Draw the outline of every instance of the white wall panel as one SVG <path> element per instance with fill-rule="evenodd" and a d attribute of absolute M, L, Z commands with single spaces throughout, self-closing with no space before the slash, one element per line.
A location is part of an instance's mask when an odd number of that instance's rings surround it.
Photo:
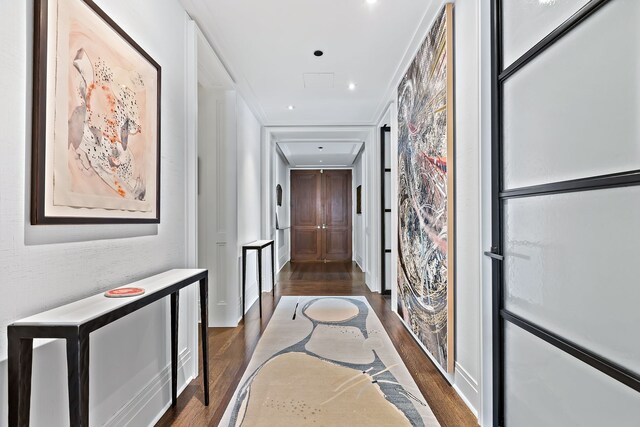
<path fill-rule="evenodd" d="M 237 146 L 237 219 L 238 257 L 241 257 L 241 245 L 260 239 L 261 235 L 261 213 L 260 209 L 261 197 L 261 125 L 242 97 L 238 95 L 237 102 Z M 248 309 L 258 297 L 258 280 L 257 251 L 250 251 L 247 256 L 246 299 L 246 309 Z M 270 249 L 265 249 L 262 254 L 263 260 L 262 285 L 264 291 L 271 289 L 272 285 L 271 264 L 271 254 Z M 241 288 L 241 281 L 235 288 Z M 275 192 L 275 187 L 270 194 Z"/>
<path fill-rule="evenodd" d="M 392 197 L 391 196 L 391 173 L 385 173 L 384 177 L 385 179 L 384 191 L 385 209 L 391 209 L 393 201 Z"/>
<path fill-rule="evenodd" d="M 390 169 L 392 164 L 391 157 L 391 132 L 386 132 L 388 133 L 384 133 L 385 137 L 383 142 L 384 144 L 385 151 L 384 152 L 384 167 Z"/>
<path fill-rule="evenodd" d="M 392 253 L 385 253 L 385 283 L 386 289 L 390 290 L 391 286 L 391 269 L 392 267 L 391 262 L 392 256 L 391 258 Z"/>
<path fill-rule="evenodd" d="M 601 427 L 605 426 L 628 427 L 637 427 L 640 419 L 640 393 L 615 380 L 586 364 L 561 351 L 514 325 L 507 323 L 505 333 L 505 425 L 511 427 Z"/>
<path fill-rule="evenodd" d="M 391 249 L 395 251 L 393 247 L 392 246 L 391 233 L 391 229 L 392 213 L 390 212 L 385 212 L 385 245 L 387 247 L 383 249 Z"/>
<path fill-rule="evenodd" d="M 505 244 L 505 305 L 507 309 L 640 374 L 640 340 L 636 329 L 630 325 L 640 325 L 640 287 L 637 282 L 640 275 L 640 248 L 636 237 L 640 235 L 640 186 L 514 199 L 506 201 L 504 234 Z"/>
<path fill-rule="evenodd" d="M 505 82 L 504 90 L 504 175 L 506 188 L 513 188 L 636 169 L 640 169 L 640 87 L 639 81 L 640 71 L 640 2 L 636 0 L 616 0 L 610 2 Z"/>
<path fill-rule="evenodd" d="M 507 67 L 575 13 L 590 0 L 507 0 L 502 2 L 503 30 L 503 53 L 504 67 Z"/>

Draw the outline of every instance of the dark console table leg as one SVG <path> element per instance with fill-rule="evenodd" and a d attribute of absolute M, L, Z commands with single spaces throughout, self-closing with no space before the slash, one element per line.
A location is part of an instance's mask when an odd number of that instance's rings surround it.
<path fill-rule="evenodd" d="M 244 319 L 245 315 L 246 285 L 246 260 L 247 250 L 243 247 L 242 254 L 242 318 Z"/>
<path fill-rule="evenodd" d="M 171 366 L 172 399 L 172 406 L 176 407 L 177 401 L 177 384 L 178 362 L 178 334 L 179 302 L 179 291 L 178 291 L 171 294 Z"/>
<path fill-rule="evenodd" d="M 260 318 L 262 318 L 262 253 L 262 249 L 258 249 L 258 280 L 259 288 L 258 286 L 259 296 L 259 306 Z"/>
<path fill-rule="evenodd" d="M 89 424 L 89 337 L 87 333 L 79 332 L 74 336 L 67 338 L 67 362 L 69 401 L 70 425 L 74 426 L 87 427 Z"/>
<path fill-rule="evenodd" d="M 27 338 L 20 338 L 15 331 L 10 328 L 8 330 L 8 372 L 9 376 L 8 380 L 9 390 L 9 426 L 29 426 L 31 386 L 33 342 L 33 339 Z"/>
<path fill-rule="evenodd" d="M 275 289 L 276 285 L 275 278 L 275 253 L 274 244 L 272 241 L 271 246 L 271 259 L 272 279 L 272 294 L 275 295 Z"/>
<path fill-rule="evenodd" d="M 208 278 L 206 277 L 200 280 L 199 284 L 200 288 L 200 299 L 201 323 L 202 358 L 203 362 L 203 377 L 204 395 L 205 405 L 209 406 L 209 388 L 208 339 Z"/>

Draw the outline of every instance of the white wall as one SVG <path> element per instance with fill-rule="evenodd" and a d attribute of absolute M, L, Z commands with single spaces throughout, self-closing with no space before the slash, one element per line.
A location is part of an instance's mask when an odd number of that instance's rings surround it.
<path fill-rule="evenodd" d="M 478 411 L 480 402 L 479 392 L 480 374 L 480 333 L 481 276 L 480 265 L 482 256 L 480 237 L 480 98 L 479 77 L 480 73 L 479 58 L 479 2 L 457 1 L 454 10 L 455 32 L 455 63 L 456 69 L 455 80 L 456 184 L 456 343 L 455 384 L 473 407 Z"/>
<path fill-rule="evenodd" d="M 0 56 L 0 129 L 0 144 L 3 148 L 0 164 L 0 270 L 3 296 L 0 300 L 0 425 L 7 424 L 6 325 L 17 319 L 171 268 L 184 266 L 186 261 L 185 236 L 185 36 L 186 14 L 175 0 L 97 0 L 98 4 L 162 66 L 162 200 L 160 225 L 30 226 L 28 221 L 31 130 L 31 87 L 33 16 L 33 1 L 3 1 L 0 6 L 0 42 L 3 46 Z M 168 301 L 160 301 L 91 334 L 90 400 L 92 425 L 150 425 L 170 402 Z M 65 343 L 59 341 L 40 343 L 34 354 L 32 401 L 32 426 L 68 425 Z M 187 323 L 193 291 L 182 293 L 180 341 L 181 362 L 180 385 L 192 375 L 197 358 L 187 327 L 194 328 L 196 322 Z"/>
<path fill-rule="evenodd" d="M 458 392 L 474 412 L 479 413 L 480 401 L 482 347 L 480 342 L 481 332 L 481 233 L 480 190 L 481 182 L 480 159 L 480 48 L 479 36 L 480 8 L 478 2 L 457 1 L 454 8 L 455 72 L 456 192 L 456 248 L 455 313 L 456 319 L 455 332 L 455 374 L 450 379 Z M 446 1 L 440 0 L 431 4 L 394 80 L 395 88 L 401 79 L 425 37 L 433 19 Z M 391 106 L 392 139 L 392 191 L 397 201 L 397 128 L 396 105 Z M 397 248 L 397 210 L 393 210 L 392 245 Z M 392 262 L 392 285 L 397 284 L 397 253 Z M 396 308 L 396 293 L 394 288 L 391 304 Z M 389 99 L 395 102 L 397 95 L 395 91 Z"/>
<path fill-rule="evenodd" d="M 363 197 L 363 210 L 364 234 L 363 238 L 364 246 L 363 254 L 365 266 L 365 283 L 372 292 L 380 292 L 381 284 L 379 279 L 381 272 L 381 240 L 380 236 L 381 222 L 380 206 L 381 202 L 380 192 L 375 190 L 381 186 L 380 165 L 379 134 L 379 129 L 375 127 L 370 127 L 368 136 L 365 140 L 362 155 Z"/>
<path fill-rule="evenodd" d="M 479 19 L 480 83 L 480 110 L 481 158 L 479 159 L 481 176 L 480 182 L 481 186 L 481 248 L 490 249 L 492 244 L 491 239 L 491 134 L 491 87 L 492 83 L 491 68 L 491 12 L 489 2 L 482 2 L 480 8 Z M 492 345 L 493 338 L 492 325 L 492 261 L 486 256 L 481 263 L 482 272 L 481 301 L 481 379 L 480 425 L 488 426 L 493 424 L 493 389 L 492 378 L 493 374 Z"/>
<path fill-rule="evenodd" d="M 237 161 L 238 245 L 238 263 L 240 263 L 242 254 L 241 245 L 260 239 L 261 229 L 261 125 L 243 99 L 238 95 L 237 102 Z M 247 259 L 246 294 L 246 310 L 248 310 L 258 297 L 257 256 L 257 251 L 248 251 Z M 271 286 L 270 249 L 266 248 L 262 256 L 263 266 L 262 285 L 264 290 L 268 290 Z"/>
<path fill-rule="evenodd" d="M 237 96 L 235 90 L 221 90 L 200 85 L 198 92 L 198 144 L 199 166 L 198 223 L 198 267 L 210 269 L 209 292 L 209 326 L 227 327 L 236 326 L 240 312 L 240 299 L 239 264 L 237 246 L 237 200 L 237 121 Z"/>
<path fill-rule="evenodd" d="M 279 270 L 290 260 L 291 242 L 291 220 L 290 211 L 291 207 L 290 190 L 290 168 L 288 163 L 280 152 L 276 151 L 276 159 L 275 163 L 276 173 L 276 180 L 273 190 L 275 194 L 275 186 L 281 185 L 283 194 L 282 201 L 282 206 L 276 206 L 276 210 L 278 217 L 279 227 L 284 228 L 280 230 L 276 230 L 275 243 L 276 247 L 277 259 L 276 269 Z"/>
<path fill-rule="evenodd" d="M 363 271 L 365 271 L 365 244 L 364 237 L 365 233 L 364 224 L 364 214 L 356 214 L 356 202 L 357 204 L 356 188 L 360 185 L 362 185 L 361 192 L 363 211 L 364 213 L 364 200 L 366 196 L 367 190 L 371 191 L 373 189 L 368 189 L 368 184 L 363 184 L 363 154 L 361 153 L 357 158 L 354 164 L 352 173 L 353 193 L 352 199 L 353 211 L 353 258 Z M 369 151 L 374 148 L 368 147 Z"/>

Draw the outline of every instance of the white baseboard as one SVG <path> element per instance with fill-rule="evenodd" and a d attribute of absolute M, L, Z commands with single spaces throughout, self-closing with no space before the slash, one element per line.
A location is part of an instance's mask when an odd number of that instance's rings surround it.
<path fill-rule="evenodd" d="M 285 251 L 284 256 L 279 257 L 278 261 L 277 272 L 281 272 L 280 271 L 290 260 L 287 253 Z"/>
<path fill-rule="evenodd" d="M 256 279 L 250 283 L 247 283 L 246 288 L 246 297 L 245 310 L 249 310 L 250 308 L 255 302 L 258 298 L 258 283 Z M 263 291 L 265 291 L 264 286 L 265 284 L 263 279 Z M 242 299 L 238 302 L 242 305 Z M 239 312 L 242 314 L 242 309 L 240 308 Z M 269 279 L 270 282 L 270 276 Z"/>
<path fill-rule="evenodd" d="M 477 382 L 457 361 L 455 364 L 455 381 L 453 387 L 476 417 L 478 417 L 478 412 L 477 408 L 479 404 L 479 387 Z"/>
<path fill-rule="evenodd" d="M 357 257 L 355 257 L 354 260 L 363 273 L 367 273 L 366 272 L 363 266 L 364 263 L 362 259 L 360 259 Z"/>
<path fill-rule="evenodd" d="M 145 409 L 152 410 L 154 408 L 145 408 L 152 403 L 157 394 L 170 387 L 171 377 L 171 364 L 169 364 L 155 377 L 135 396 L 108 420 L 104 425 L 114 427 L 128 425 L 145 425 L 147 421 L 142 419 L 138 420 L 136 419 Z M 185 349 L 178 355 L 178 372 L 183 371 L 187 371 L 190 364 L 192 355 L 190 349 Z M 155 425 L 169 408 L 172 404 L 170 399 L 147 425 L 151 426 Z M 178 396 L 194 378 L 190 375 L 183 383 L 179 385 Z"/>

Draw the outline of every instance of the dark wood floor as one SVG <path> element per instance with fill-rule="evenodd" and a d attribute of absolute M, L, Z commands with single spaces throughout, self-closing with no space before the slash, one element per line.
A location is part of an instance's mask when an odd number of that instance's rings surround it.
<path fill-rule="evenodd" d="M 300 263 L 286 265 L 278 275 L 275 295 L 263 294 L 263 317 L 261 322 L 257 302 L 249 311 L 244 322 L 235 328 L 210 328 L 208 332 L 211 404 L 205 408 L 203 401 L 201 377 L 189 384 L 179 397 L 177 407 L 169 409 L 156 426 L 217 426 L 249 362 L 255 347 L 267 324 L 280 297 L 287 295 L 364 295 L 380 319 L 396 348 L 440 423 L 444 427 L 450 426 L 454 427 L 477 426 L 477 420 L 452 388 L 406 330 L 396 314 L 392 312 L 386 299 L 369 291 L 364 282 L 364 274 L 352 263 Z"/>

